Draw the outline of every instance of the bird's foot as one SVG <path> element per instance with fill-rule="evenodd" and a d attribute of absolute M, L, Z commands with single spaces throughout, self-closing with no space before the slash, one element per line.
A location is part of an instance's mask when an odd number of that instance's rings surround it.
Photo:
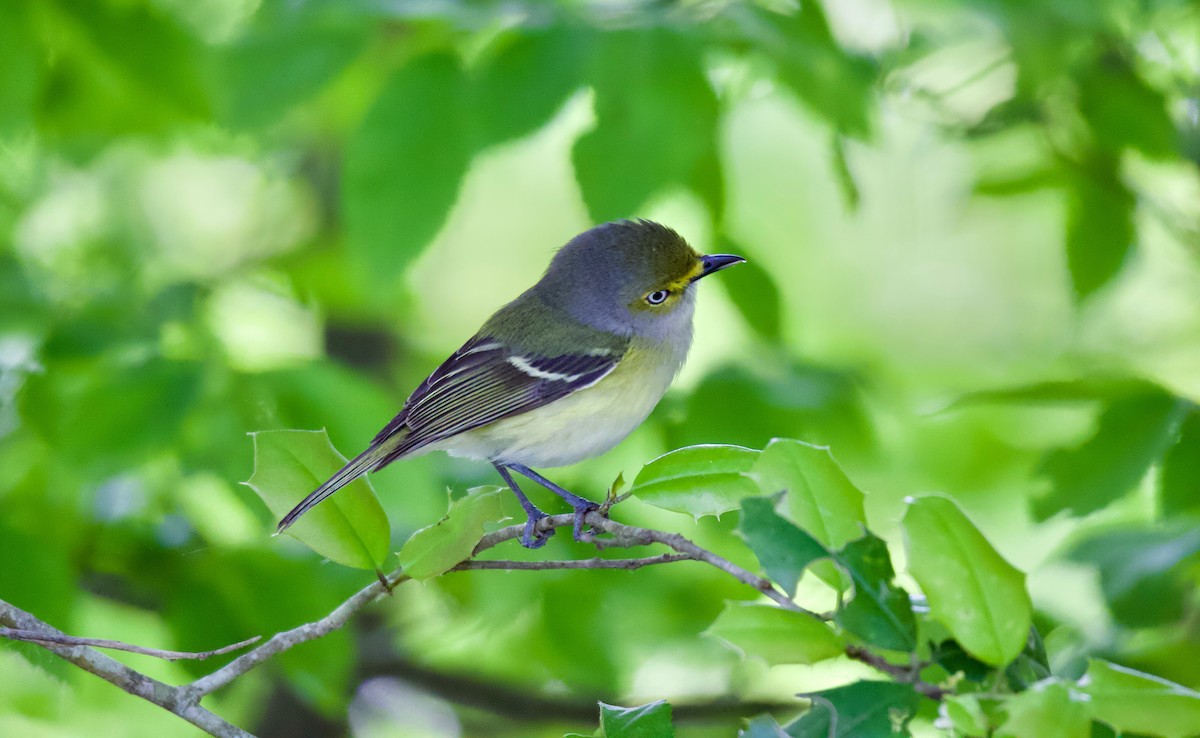
<path fill-rule="evenodd" d="M 550 516 L 534 508 L 527 511 L 527 521 L 521 536 L 519 540 L 522 546 L 528 549 L 534 549 L 541 548 L 556 532 L 553 527 L 543 531 L 538 530 L 538 522 Z"/>
<path fill-rule="evenodd" d="M 595 511 L 601 511 L 602 506 L 592 501 L 577 497 L 573 500 L 570 500 L 574 513 L 573 536 L 575 541 L 579 542 L 590 543 L 595 541 L 596 529 L 584 530 L 585 520 L 588 513 Z"/>

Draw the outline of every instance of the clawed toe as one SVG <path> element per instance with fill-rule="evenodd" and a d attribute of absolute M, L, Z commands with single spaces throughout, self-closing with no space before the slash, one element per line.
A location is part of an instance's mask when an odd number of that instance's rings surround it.
<path fill-rule="evenodd" d="M 539 549 L 556 533 L 554 528 L 544 531 L 539 531 L 537 528 L 538 521 L 545 517 L 545 514 L 538 517 L 530 516 L 527 520 L 523 532 L 520 538 L 520 542 L 523 547 L 530 549 Z"/>

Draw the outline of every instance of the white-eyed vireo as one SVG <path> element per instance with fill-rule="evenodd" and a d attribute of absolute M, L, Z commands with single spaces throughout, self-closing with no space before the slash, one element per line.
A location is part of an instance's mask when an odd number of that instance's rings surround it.
<path fill-rule="evenodd" d="M 598 505 L 566 491 L 529 468 L 566 466 L 603 453 L 618 444 L 649 415 L 684 362 L 691 343 L 696 280 L 744 260 L 734 255 L 700 255 L 674 230 L 648 220 L 606 223 L 576 236 L 557 252 L 543 277 L 534 286 L 495 313 L 479 331 L 416 388 L 397 415 L 375 437 L 368 448 L 310 494 L 278 523 L 280 532 L 314 506 L 364 473 L 375 471 L 396 460 L 436 450 L 491 462 L 519 499 L 528 516 L 521 544 L 532 549 L 542 545 L 550 533 L 538 533 L 535 523 L 546 515 L 530 502 L 512 478 L 510 469 L 536 482 L 565 499 L 575 511 L 575 538 L 579 540 L 584 516 Z"/>

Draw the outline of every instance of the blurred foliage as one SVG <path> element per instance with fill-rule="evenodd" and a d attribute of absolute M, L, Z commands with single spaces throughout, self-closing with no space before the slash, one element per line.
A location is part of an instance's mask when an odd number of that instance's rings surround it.
<path fill-rule="evenodd" d="M 1081 687 L 1114 690 L 1129 709 L 1081 715 L 1127 731 L 1159 730 L 1199 681 L 1200 486 L 1200 6 L 1193 0 L 856 0 L 843 2 L 587 1 L 0 0 L 0 554 L 0 596 L 69 632 L 172 648 L 207 649 L 323 616 L 371 574 L 326 564 L 291 538 L 270 538 L 274 516 L 249 488 L 255 431 L 324 429 L 343 453 L 362 448 L 420 379 L 496 308 L 536 279 L 553 248 L 601 218 L 654 217 L 677 228 L 702 250 L 744 253 L 751 263 L 702 288 L 693 361 L 652 419 L 610 455 L 555 474 L 556 481 L 592 497 L 670 449 L 698 443 L 761 449 L 778 436 L 831 447 L 837 463 L 794 450 L 842 517 L 824 530 L 816 496 L 742 517 L 750 480 L 776 479 L 797 463 L 780 447 L 729 468 L 719 503 L 698 518 L 631 499 L 616 514 L 630 522 L 679 531 L 740 565 L 755 568 L 756 530 L 798 531 L 815 560 L 761 563 L 800 595 L 869 610 L 838 619 L 848 633 L 884 647 L 933 645 L 938 668 L 1013 690 L 1053 680 L 1004 704 L 963 699 L 941 717 L 845 661 L 767 666 L 699 635 L 711 628 L 764 634 L 787 624 L 731 621 L 727 604 L 754 594 L 718 572 L 687 563 L 630 572 L 463 572 L 407 586 L 354 628 L 300 647 L 215 697 L 216 711 L 262 735 L 284 735 L 300 714 L 311 735 L 555 735 L 596 726 L 561 717 L 530 724 L 400 691 L 393 677 L 462 672 L 527 693 L 633 705 L 668 698 L 681 736 L 829 733 L 830 710 L 867 702 L 895 707 L 870 719 L 925 735 L 985 723 L 1021 737 L 1073 704 Z M 995 558 L 1024 573 L 1044 654 L 1027 646 L 996 680 L 998 652 L 971 653 L 952 618 L 941 625 L 903 603 L 909 569 L 939 614 L 928 564 L 900 546 L 904 498 L 933 491 L 958 502 Z M 0 646 L 0 735 L 188 735 L 183 723 L 26 647 Z M 374 476 L 395 551 L 475 486 L 496 483 L 490 469 L 430 455 Z M 807 714 L 685 720 L 687 706 L 722 699 L 790 701 L 798 691 L 822 696 Z M 213 665 L 135 663 L 153 676 L 178 681 Z M 593 550 L 559 535 L 537 556 L 585 557 Z M 368 665 L 389 653 L 416 667 L 367 680 Z M 655 489 L 677 501 L 687 493 L 660 474 Z M 1182 684 L 1167 688 L 1128 667 Z M 875 534 L 849 536 L 861 517 Z M 867 583 L 876 599 L 848 595 Z"/>

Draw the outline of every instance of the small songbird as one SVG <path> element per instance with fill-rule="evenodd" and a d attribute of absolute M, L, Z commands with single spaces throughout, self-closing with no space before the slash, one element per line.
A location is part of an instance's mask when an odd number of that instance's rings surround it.
<path fill-rule="evenodd" d="M 316 489 L 281 520 L 277 531 L 283 531 L 304 513 L 358 477 L 399 460 L 435 450 L 491 462 L 518 499 L 528 516 L 521 542 L 526 548 L 539 548 L 554 531 L 538 532 L 537 521 L 546 516 L 523 493 L 509 472 L 516 472 L 562 497 L 575 510 L 574 538 L 581 540 L 584 516 L 599 506 L 560 487 L 530 468 L 567 466 L 610 450 L 646 419 L 684 363 L 692 340 L 696 281 L 745 259 L 735 255 L 700 255 L 675 231 L 657 223 L 642 220 L 605 223 L 576 236 L 556 253 L 542 279 L 493 315 L 480 330 L 417 387 L 398 413 L 375 437 L 369 447 Z"/>

